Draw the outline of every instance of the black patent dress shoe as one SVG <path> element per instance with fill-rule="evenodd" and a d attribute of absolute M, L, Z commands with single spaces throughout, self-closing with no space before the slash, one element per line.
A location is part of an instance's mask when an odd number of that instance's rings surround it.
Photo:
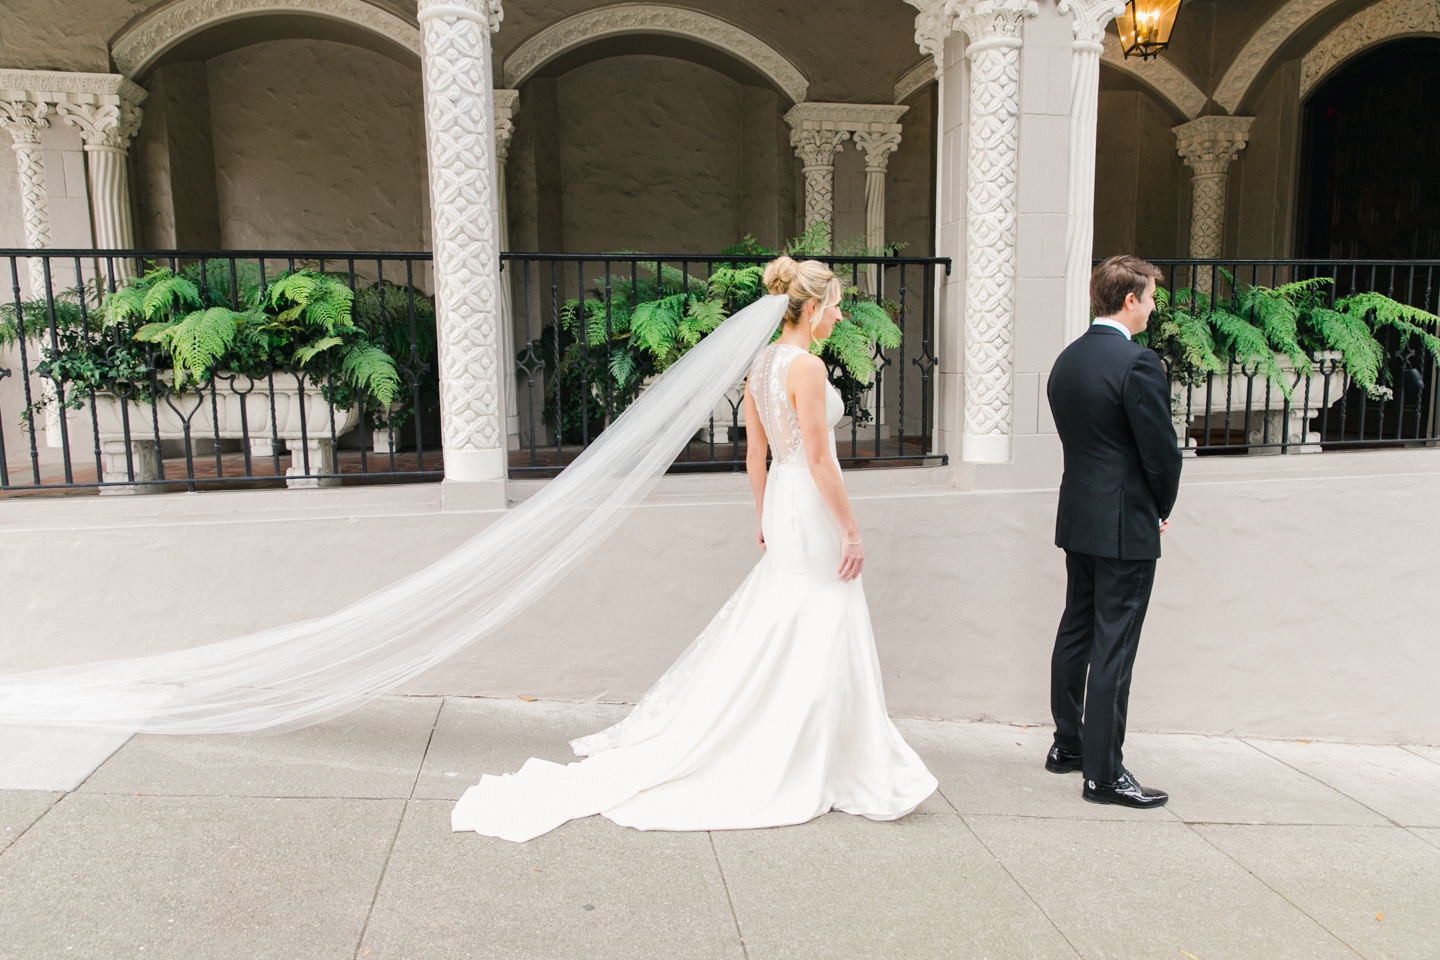
<path fill-rule="evenodd" d="M 1139 785 L 1128 770 L 1122 770 L 1121 778 L 1113 783 L 1098 783 L 1092 780 L 1085 780 L 1082 795 L 1084 800 L 1094 803 L 1118 805 L 1141 809 L 1156 808 L 1164 805 L 1169 799 L 1168 794 L 1160 790 L 1148 789 Z"/>
<path fill-rule="evenodd" d="M 1083 765 L 1083 756 L 1079 754 L 1072 754 L 1062 750 L 1057 746 L 1052 746 L 1045 762 L 1045 769 L 1053 773 L 1062 774 L 1081 770 Z"/>

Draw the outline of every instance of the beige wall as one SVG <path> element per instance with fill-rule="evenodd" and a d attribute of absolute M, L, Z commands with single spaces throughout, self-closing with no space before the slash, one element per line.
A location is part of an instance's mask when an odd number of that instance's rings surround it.
<path fill-rule="evenodd" d="M 1188 170 L 1179 156 L 1171 128 L 1176 121 L 1149 93 L 1106 67 L 1099 99 L 1096 169 L 1094 256 L 1104 257 L 1123 253 L 1155 258 L 1187 256 L 1190 194 Z"/>
<path fill-rule="evenodd" d="M 1440 450 L 1189 460 L 1139 653 L 1130 713 L 1131 729 L 1294 737 L 1440 743 L 1432 680 L 1440 671 L 1432 549 L 1440 530 Z M 493 520 L 496 514 L 442 512 L 438 484 L 382 488 L 0 502 L 6 630 L 0 637 L 0 673 L 179 648 L 330 611 L 440 556 Z M 1047 659 L 1063 600 L 1063 557 L 1051 544 L 1056 490 L 969 492 L 953 487 L 951 470 L 940 468 L 847 473 L 867 545 L 866 584 L 891 712 L 901 715 L 1048 723 Z M 505 630 L 408 685 L 411 692 L 634 701 L 705 624 L 754 562 L 753 511 L 743 476 L 670 478 L 600 551 Z"/>
<path fill-rule="evenodd" d="M 742 85 L 707 67 L 666 57 L 620 56 L 585 64 L 558 79 L 558 108 L 564 241 L 566 251 L 639 250 L 649 252 L 713 253 L 741 238 L 745 156 Z"/>
<path fill-rule="evenodd" d="M 221 239 L 226 248 L 418 250 L 426 244 L 422 194 L 427 190 L 419 73 L 372 51 L 321 40 L 278 40 L 243 48 L 211 59 L 207 69 Z"/>

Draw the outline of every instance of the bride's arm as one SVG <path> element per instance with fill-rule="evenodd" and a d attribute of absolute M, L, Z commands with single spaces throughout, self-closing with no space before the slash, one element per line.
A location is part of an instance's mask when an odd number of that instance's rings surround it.
<path fill-rule="evenodd" d="M 752 487 L 757 513 L 760 521 L 757 525 L 757 541 L 761 549 L 765 549 L 763 530 L 763 514 L 764 496 L 767 478 L 766 461 L 768 442 L 747 378 L 743 399 L 746 436 L 746 471 Z"/>
<path fill-rule="evenodd" d="M 787 385 L 792 392 L 807 458 L 808 466 L 822 499 L 840 531 L 842 542 L 839 575 L 842 580 L 850 580 L 859 575 L 863 565 L 863 554 L 857 522 L 843 484 L 838 463 L 831 454 L 829 427 L 826 421 L 826 372 L 822 359 L 809 354 L 796 357 L 789 367 Z"/>

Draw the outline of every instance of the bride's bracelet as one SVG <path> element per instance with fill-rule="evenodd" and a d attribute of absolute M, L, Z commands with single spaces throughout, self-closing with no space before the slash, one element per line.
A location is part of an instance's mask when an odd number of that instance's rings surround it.
<path fill-rule="evenodd" d="M 842 542 L 846 544 L 853 545 L 860 545 L 863 540 L 859 539 L 851 541 L 842 537 Z"/>

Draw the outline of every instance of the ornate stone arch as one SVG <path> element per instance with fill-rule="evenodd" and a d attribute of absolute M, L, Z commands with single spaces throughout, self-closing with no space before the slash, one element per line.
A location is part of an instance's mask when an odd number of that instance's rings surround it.
<path fill-rule="evenodd" d="M 780 53 L 760 39 L 733 24 L 693 10 L 659 4 L 622 4 L 583 12 L 554 23 L 526 41 L 505 59 L 503 69 L 506 85 L 515 89 L 547 63 L 566 52 L 598 39 L 629 34 L 657 34 L 681 37 L 717 48 L 747 64 L 768 78 L 795 103 L 806 100 L 808 82 L 798 68 Z"/>
<path fill-rule="evenodd" d="M 144 72 L 163 54 L 187 38 L 218 24 L 248 17 L 279 14 L 295 14 L 341 21 L 375 33 L 419 57 L 421 52 L 421 32 L 416 24 L 386 10 L 361 0 L 180 0 L 128 25 L 111 43 L 111 55 L 121 73 L 132 78 Z"/>
<path fill-rule="evenodd" d="M 1154 91 L 1188 120 L 1196 118 L 1204 107 L 1208 97 L 1187 76 L 1167 60 L 1159 58 L 1146 61 L 1124 58 L 1118 37 L 1107 32 L 1104 37 L 1104 50 L 1101 56 L 1102 62 L 1133 77 Z"/>
<path fill-rule="evenodd" d="M 1273 14 L 1249 39 L 1224 74 L 1213 95 L 1214 100 L 1229 113 L 1235 113 L 1248 94 L 1251 87 L 1273 55 L 1296 33 L 1316 16 L 1343 0 L 1291 0 Z"/>
<path fill-rule="evenodd" d="M 1405 37 L 1440 36 L 1440 4 L 1433 0 L 1383 0 L 1355 14 L 1325 35 L 1302 59 L 1300 89 L 1302 99 L 1339 66 L 1361 52 L 1390 40 Z"/>

